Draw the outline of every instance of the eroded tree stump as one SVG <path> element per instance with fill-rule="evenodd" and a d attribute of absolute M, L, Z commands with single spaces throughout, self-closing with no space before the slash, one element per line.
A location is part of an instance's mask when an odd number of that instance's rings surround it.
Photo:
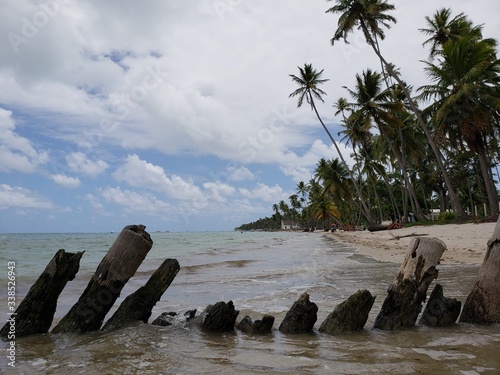
<path fill-rule="evenodd" d="M 262 319 L 257 319 L 259 320 L 252 321 L 251 317 L 247 315 L 240 321 L 236 328 L 243 332 L 255 334 L 270 333 L 276 317 L 266 314 L 265 314 Z"/>
<path fill-rule="evenodd" d="M 118 236 L 99 265 L 89 284 L 76 303 L 54 328 L 52 333 L 71 332 L 85 332 L 98 330 L 101 326 L 104 319 L 118 297 L 125 284 L 134 274 L 153 245 L 150 235 L 145 230 L 145 225 L 131 225 L 125 227 Z"/>
<path fill-rule="evenodd" d="M 59 249 L 45 269 L 30 289 L 25 297 L 19 305 L 14 315 L 15 323 L 15 336 L 19 337 L 37 334 L 48 333 L 56 310 L 58 298 L 68 281 L 73 280 L 79 269 L 81 258 L 84 252 L 68 253 L 63 249 Z M 8 335 L 10 327 L 10 322 L 7 322 L 0 332 L 0 337 L 4 338 Z"/>
<path fill-rule="evenodd" d="M 374 328 L 387 330 L 407 328 L 415 325 L 418 315 L 422 309 L 422 304 L 425 300 L 427 291 L 432 281 L 438 277 L 438 271 L 436 268 L 446 247 L 442 241 L 436 238 L 430 238 L 421 237 L 413 238 L 408 247 L 405 258 L 394 281 L 388 288 L 388 294 L 376 319 L 374 324 Z"/>
<path fill-rule="evenodd" d="M 368 290 L 360 290 L 335 307 L 332 313 L 330 313 L 318 330 L 323 333 L 336 334 L 363 330 L 367 320 L 375 299 Z"/>
<path fill-rule="evenodd" d="M 285 317 L 279 327 L 279 331 L 283 333 L 301 333 L 308 332 L 312 330 L 317 319 L 317 313 L 318 309 L 317 305 L 309 300 L 309 295 L 304 292 L 292 306 L 285 316 Z"/>
<path fill-rule="evenodd" d="M 479 270 L 478 277 L 472 290 L 466 299 L 459 322 L 479 324 L 483 324 L 500 323 L 500 217 L 499 217 L 492 236 L 487 245 L 487 251 L 483 262 Z"/>
<path fill-rule="evenodd" d="M 457 321 L 461 308 L 461 302 L 455 299 L 445 297 L 443 293 L 443 288 L 440 284 L 436 284 L 430 296 L 419 323 L 423 325 L 440 327 L 453 325 Z"/>
<path fill-rule="evenodd" d="M 207 306 L 200 316 L 201 320 L 201 326 L 208 330 L 221 332 L 234 330 L 235 321 L 239 313 L 239 311 L 235 309 L 233 302 L 231 300 L 227 303 L 222 301 L 215 304 Z"/>
<path fill-rule="evenodd" d="M 159 268 L 155 271 L 146 284 L 130 295 L 126 297 L 117 310 L 105 324 L 102 330 L 110 330 L 120 328 L 125 324 L 134 321 L 142 321 L 146 323 L 151 315 L 153 307 L 158 301 L 172 282 L 180 269 L 180 265 L 176 259 L 166 259 Z"/>

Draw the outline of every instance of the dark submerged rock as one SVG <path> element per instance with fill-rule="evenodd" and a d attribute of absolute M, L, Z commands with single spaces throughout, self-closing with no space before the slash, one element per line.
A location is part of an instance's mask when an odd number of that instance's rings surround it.
<path fill-rule="evenodd" d="M 336 306 L 332 313 L 330 313 L 320 326 L 319 331 L 324 333 L 335 334 L 362 330 L 368 318 L 369 313 L 376 298 L 367 290 L 359 290 L 343 302 Z"/>
<path fill-rule="evenodd" d="M 274 316 L 269 315 L 265 314 L 261 320 L 257 320 L 253 322 L 251 318 L 248 315 L 243 318 L 237 326 L 240 331 L 247 333 L 270 333 L 275 320 Z"/>
<path fill-rule="evenodd" d="M 283 333 L 301 333 L 311 331 L 317 319 L 317 313 L 318 309 L 317 305 L 309 300 L 309 296 L 307 293 L 303 293 L 287 313 L 278 330 Z"/>
<path fill-rule="evenodd" d="M 151 324 L 161 326 L 168 326 L 173 325 L 177 323 L 181 323 L 182 324 L 187 322 L 194 318 L 197 310 L 193 309 L 186 312 L 182 315 L 180 315 L 176 312 L 164 312 L 154 320 Z"/>
<path fill-rule="evenodd" d="M 206 329 L 213 331 L 217 331 L 221 332 L 226 331 L 230 331 L 234 329 L 235 322 L 238 315 L 239 311 L 235 309 L 233 302 L 231 300 L 227 303 L 222 301 L 215 304 L 207 306 L 200 316 L 201 320 L 201 326 Z"/>
<path fill-rule="evenodd" d="M 461 302 L 456 299 L 446 298 L 443 294 L 443 288 L 441 284 L 436 284 L 430 296 L 421 318 L 419 322 L 421 325 L 434 326 L 440 327 L 453 325 L 457 321 L 461 308 Z"/>

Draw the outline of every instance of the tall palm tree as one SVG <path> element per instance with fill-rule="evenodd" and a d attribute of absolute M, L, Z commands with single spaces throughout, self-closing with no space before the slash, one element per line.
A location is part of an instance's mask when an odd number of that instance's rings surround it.
<path fill-rule="evenodd" d="M 347 42 L 347 36 L 356 29 L 360 29 L 363 33 L 366 41 L 373 49 L 386 71 L 388 75 L 394 78 L 402 90 L 409 104 L 425 134 L 435 156 L 440 170 L 447 187 L 450 200 L 457 214 L 457 218 L 462 219 L 467 216 L 459 201 L 442 160 L 442 156 L 436 144 L 428 127 L 424 121 L 419 110 L 406 85 L 394 68 L 394 66 L 385 60 L 380 50 L 378 39 L 382 40 L 386 37 L 383 28 L 390 28 L 390 23 L 396 23 L 396 18 L 386 13 L 395 9 L 394 5 L 390 4 L 384 0 L 336 0 L 336 5 L 326 11 L 329 13 L 341 13 L 340 17 L 338 21 L 338 27 L 331 41 L 332 45 L 337 41 L 341 39 Z"/>
<path fill-rule="evenodd" d="M 328 79 L 320 79 L 324 70 L 318 71 L 313 68 L 312 64 L 305 64 L 304 68 L 298 67 L 301 75 L 297 76 L 290 74 L 290 76 L 294 82 L 298 84 L 300 87 L 290 94 L 289 97 L 293 97 L 298 96 L 297 107 L 301 107 L 305 99 L 315 113 L 320 123 L 332 142 L 343 164 L 349 173 L 353 184 L 359 197 L 363 210 L 363 212 L 368 222 L 373 222 L 370 210 L 364 198 L 361 190 L 353 177 L 352 172 L 347 166 L 347 164 L 335 140 L 328 129 L 325 125 L 315 106 L 314 98 L 324 102 L 322 96 L 327 94 L 318 87 L 318 86 L 328 81 Z"/>
<path fill-rule="evenodd" d="M 437 64 L 426 63 L 426 71 L 434 84 L 421 87 L 422 95 L 424 99 L 436 98 L 438 100 L 428 108 L 434 115 L 438 136 L 446 137 L 457 146 L 463 141 L 477 154 L 480 165 L 491 213 L 495 215 L 499 214 L 499 200 L 492 177 L 490 168 L 488 140 L 494 137 L 494 129 L 497 125 L 500 112 L 500 62 L 490 40 L 477 40 L 473 34 L 471 37 L 464 37 L 458 40 L 445 43 L 440 54 L 441 61 Z"/>
<path fill-rule="evenodd" d="M 359 118 L 363 119 L 367 124 L 363 126 L 371 126 L 371 120 L 375 123 L 380 133 L 389 145 L 393 154 L 398 162 L 400 170 L 404 177 L 405 187 L 414 211 L 418 219 L 423 219 L 424 215 L 418 203 L 414 189 L 407 172 L 404 148 L 404 140 L 402 136 L 403 121 L 400 117 L 404 109 L 403 103 L 395 97 L 395 88 L 382 89 L 382 76 L 378 73 L 368 69 L 360 75 L 356 74 L 356 85 L 354 91 L 344 86 L 355 101 L 349 105 L 355 110 L 354 115 Z M 401 144 L 399 150 L 395 145 L 393 139 L 399 139 Z M 407 217 L 407 200 L 404 200 L 404 216 Z M 406 113 L 403 117 L 408 117 Z"/>
<path fill-rule="evenodd" d="M 473 26 L 472 22 L 462 13 L 461 13 L 451 19 L 451 8 L 443 8 L 436 11 L 432 18 L 428 16 L 425 17 L 428 28 L 424 28 L 418 29 L 423 33 L 430 37 L 421 45 L 431 44 L 430 55 L 431 59 L 438 55 L 442 49 L 442 46 L 449 41 L 455 41 L 464 36 L 471 36 L 473 35 L 478 38 L 481 38 L 481 26 Z"/>

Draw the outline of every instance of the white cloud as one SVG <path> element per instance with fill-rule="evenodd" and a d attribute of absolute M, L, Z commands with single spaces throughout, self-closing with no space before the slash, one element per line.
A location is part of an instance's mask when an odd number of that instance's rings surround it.
<path fill-rule="evenodd" d="M 136 212 L 146 213 L 151 215 L 168 212 L 171 207 L 167 202 L 158 199 L 153 195 L 146 193 L 139 194 L 139 193 L 125 189 L 124 191 L 119 187 L 109 187 L 98 190 L 106 202 L 118 205 L 124 208 L 126 211 L 131 213 Z"/>
<path fill-rule="evenodd" d="M 72 172 L 79 173 L 93 177 L 95 177 L 100 174 L 104 172 L 109 166 L 105 161 L 101 160 L 93 161 L 87 158 L 85 154 L 81 152 L 73 152 L 66 155 L 66 162 L 69 168 Z"/>
<path fill-rule="evenodd" d="M 204 189 L 208 192 L 208 199 L 213 202 L 214 201 L 220 203 L 226 202 L 227 198 L 235 194 L 237 190 L 232 186 L 226 184 L 218 182 L 207 182 L 203 184 Z"/>
<path fill-rule="evenodd" d="M 229 176 L 228 175 L 229 180 L 234 181 L 239 181 L 252 180 L 256 177 L 254 175 L 247 167 L 243 166 L 234 167 L 232 166 L 233 167 L 228 167 L 227 169 Z"/>
<path fill-rule="evenodd" d="M 266 202 L 275 203 L 279 202 L 281 199 L 286 201 L 291 194 L 284 191 L 281 187 L 277 185 L 273 186 L 268 186 L 262 183 L 258 183 L 256 188 L 250 190 L 245 188 L 240 188 L 239 191 L 241 195 L 245 198 L 252 199 L 259 199 Z"/>
<path fill-rule="evenodd" d="M 12 112 L 4 109 L 0 108 L 0 172 L 13 171 L 18 171 L 26 173 L 31 173 L 35 171 L 37 167 L 48 162 L 49 158 L 47 152 L 36 150 L 30 140 L 17 134 L 15 131 L 16 124 L 12 118 Z"/>
<path fill-rule="evenodd" d="M 161 166 L 155 165 L 144 160 L 140 159 L 138 155 L 134 154 L 128 156 L 124 164 L 113 173 L 114 178 L 120 182 L 125 182 L 134 187 L 142 187 L 147 188 L 161 192 L 172 198 L 182 200 L 197 200 L 202 199 L 202 193 L 199 188 L 195 185 L 193 181 L 185 180 L 179 176 L 175 175 L 167 177 L 164 170 Z"/>
<path fill-rule="evenodd" d="M 66 176 L 68 175 L 62 174 L 56 174 L 51 176 L 51 179 L 56 183 L 62 186 L 69 188 L 76 188 L 80 186 L 81 185 L 81 181 L 76 177 Z"/>
<path fill-rule="evenodd" d="M 0 184 L 0 209 L 17 208 L 46 209 L 53 209 L 57 207 L 48 199 L 28 189 L 21 187 L 12 186 L 5 184 Z"/>

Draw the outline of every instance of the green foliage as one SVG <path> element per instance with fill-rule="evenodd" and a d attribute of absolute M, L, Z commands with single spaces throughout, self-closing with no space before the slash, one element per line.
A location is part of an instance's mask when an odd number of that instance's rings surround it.
<path fill-rule="evenodd" d="M 450 223 L 454 221 L 456 217 L 456 213 L 454 212 L 441 212 L 438 217 L 438 221 L 441 223 Z"/>

